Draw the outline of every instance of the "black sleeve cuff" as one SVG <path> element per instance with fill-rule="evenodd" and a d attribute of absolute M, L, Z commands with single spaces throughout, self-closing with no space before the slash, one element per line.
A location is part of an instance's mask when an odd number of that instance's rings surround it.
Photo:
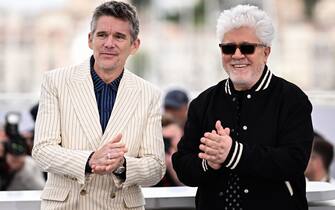
<path fill-rule="evenodd" d="M 94 153 L 93 151 L 88 158 L 88 159 L 86 163 L 85 170 L 85 174 L 91 174 L 92 173 L 92 169 L 90 165 L 89 166 L 89 162 L 91 158 Z"/>
<path fill-rule="evenodd" d="M 236 167 L 240 160 L 242 155 L 243 149 L 243 144 L 236 141 L 233 141 L 232 144 L 232 146 L 226 159 L 223 163 L 224 166 L 233 170 Z"/>

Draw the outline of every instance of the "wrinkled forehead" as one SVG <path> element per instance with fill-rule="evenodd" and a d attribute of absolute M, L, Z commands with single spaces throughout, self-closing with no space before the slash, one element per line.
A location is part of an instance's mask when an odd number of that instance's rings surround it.
<path fill-rule="evenodd" d="M 122 33 L 130 33 L 131 27 L 131 25 L 129 21 L 125 19 L 122 19 L 117 17 L 111 16 L 107 16 L 105 15 L 98 18 L 96 23 L 95 32 L 100 31 L 118 31 Z"/>

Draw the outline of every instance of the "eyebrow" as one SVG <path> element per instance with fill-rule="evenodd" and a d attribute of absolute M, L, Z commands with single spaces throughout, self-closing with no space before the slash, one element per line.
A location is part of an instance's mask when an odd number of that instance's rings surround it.
<path fill-rule="evenodd" d="M 117 32 L 114 34 L 123 38 L 126 38 L 128 36 L 126 34 L 118 32 Z"/>
<path fill-rule="evenodd" d="M 96 34 L 107 34 L 107 32 L 105 31 L 97 31 Z"/>
<path fill-rule="evenodd" d="M 119 36 L 123 38 L 126 38 L 128 36 L 125 34 L 120 32 L 116 32 L 112 35 L 116 36 L 114 35 Z M 105 34 L 109 34 L 109 32 L 105 31 L 97 31 L 96 34 L 98 35 Z"/>

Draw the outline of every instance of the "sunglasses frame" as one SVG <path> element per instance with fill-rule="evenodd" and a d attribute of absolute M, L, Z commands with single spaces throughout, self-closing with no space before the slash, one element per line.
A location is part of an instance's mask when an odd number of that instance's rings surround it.
<path fill-rule="evenodd" d="M 238 44 L 232 43 L 220 43 L 219 46 L 221 50 L 221 53 L 227 55 L 234 55 L 236 52 L 237 47 L 240 50 L 241 54 L 246 55 L 250 55 L 254 54 L 256 47 L 268 47 L 264 44 L 260 43 L 242 43 Z M 224 52 L 223 47 L 224 47 L 227 46 L 233 47 L 235 48 L 233 52 L 231 53 Z M 251 46 L 253 47 L 252 52 L 246 51 L 247 50 L 243 47 L 249 47 Z"/>

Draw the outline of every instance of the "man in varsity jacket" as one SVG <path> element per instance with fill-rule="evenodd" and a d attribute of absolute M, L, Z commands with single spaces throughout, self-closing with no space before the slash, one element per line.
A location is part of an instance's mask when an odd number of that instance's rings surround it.
<path fill-rule="evenodd" d="M 183 136 L 178 145 L 178 150 L 173 156 L 173 164 L 179 178 L 186 185 L 198 187 L 196 198 L 196 208 L 200 210 L 211 209 L 247 210 L 262 209 L 295 210 L 308 209 L 306 197 L 306 187 L 304 173 L 310 154 L 313 136 L 313 131 L 311 117 L 312 106 L 307 97 L 296 85 L 274 75 L 267 65 L 267 60 L 270 53 L 274 30 L 270 19 L 266 13 L 254 6 L 240 5 L 228 10 L 223 11 L 218 19 L 217 32 L 219 39 L 223 66 L 229 77 L 206 90 L 191 102 Z"/>

